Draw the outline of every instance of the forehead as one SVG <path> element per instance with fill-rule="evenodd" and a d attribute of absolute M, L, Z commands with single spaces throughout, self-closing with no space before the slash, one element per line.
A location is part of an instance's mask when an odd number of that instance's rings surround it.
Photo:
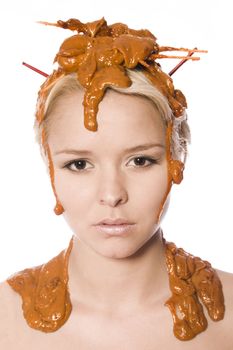
<path fill-rule="evenodd" d="M 90 149 L 102 146 L 106 148 L 126 148 L 140 143 L 159 142 L 165 144 L 165 127 L 160 115 L 153 102 L 145 97 L 124 94 L 108 89 L 99 105 L 97 116 L 97 122 L 98 126 L 97 131 L 93 132 L 85 128 L 84 123 L 84 109 L 83 105 L 84 93 L 80 91 L 59 98 L 50 116 L 50 121 L 51 119 L 48 141 L 54 148 L 81 146 L 86 149 Z"/>

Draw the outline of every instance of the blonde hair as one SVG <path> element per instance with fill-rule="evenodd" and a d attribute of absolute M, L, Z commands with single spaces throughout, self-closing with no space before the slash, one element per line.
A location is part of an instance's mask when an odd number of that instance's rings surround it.
<path fill-rule="evenodd" d="M 165 126 L 167 126 L 169 121 L 173 120 L 173 126 L 171 142 L 171 152 L 172 158 L 181 160 L 182 156 L 184 157 L 183 161 L 185 164 L 188 153 L 187 144 L 191 142 L 191 136 L 189 126 L 187 120 L 187 115 L 186 111 L 179 117 L 174 117 L 172 111 L 166 98 L 148 79 L 139 68 L 131 69 L 125 68 L 126 72 L 132 81 L 132 85 L 127 88 L 118 88 L 110 85 L 109 88 L 124 94 L 143 96 L 152 101 L 159 112 Z M 76 91 L 82 91 L 84 90 L 77 78 L 76 73 L 71 73 L 59 79 L 52 87 L 48 95 L 45 105 L 43 120 L 40 125 L 36 119 L 34 123 L 35 139 L 40 147 L 40 152 L 44 160 L 46 160 L 45 152 L 41 143 L 41 138 L 42 128 L 45 130 L 45 140 L 47 140 L 52 122 L 50 116 L 55 106 L 58 99 L 63 96 L 71 94 Z"/>

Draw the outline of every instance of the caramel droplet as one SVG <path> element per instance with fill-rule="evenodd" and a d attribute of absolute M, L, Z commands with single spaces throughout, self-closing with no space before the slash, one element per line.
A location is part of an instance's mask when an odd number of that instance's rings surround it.
<path fill-rule="evenodd" d="M 179 184 L 180 184 L 183 179 L 183 175 L 184 165 L 180 160 L 175 160 L 171 159 L 169 162 L 169 170 L 171 174 L 172 180 L 173 178 L 174 183 Z"/>
<path fill-rule="evenodd" d="M 55 214 L 57 215 L 61 215 L 64 211 L 64 210 L 63 206 L 59 203 L 57 203 L 54 209 Z"/>

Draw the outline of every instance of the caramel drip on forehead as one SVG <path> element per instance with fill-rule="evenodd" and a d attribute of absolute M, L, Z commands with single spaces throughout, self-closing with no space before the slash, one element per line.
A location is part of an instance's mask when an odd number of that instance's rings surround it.
<path fill-rule="evenodd" d="M 181 248 L 177 248 L 175 244 L 167 241 L 163 237 L 163 242 L 165 246 L 165 251 L 167 270 L 169 274 L 169 283 L 172 296 L 163 304 L 170 309 L 173 321 L 173 331 L 175 336 L 180 340 L 189 340 L 193 338 L 198 334 L 206 330 L 207 326 L 207 320 L 203 312 L 203 308 L 202 303 L 206 307 L 210 317 L 214 322 L 223 319 L 225 308 L 221 282 L 217 274 L 208 261 L 203 260 L 188 253 Z M 8 278 L 7 282 L 22 298 L 22 306 L 24 318 L 30 327 L 43 332 L 53 332 L 58 330 L 68 319 L 71 313 L 72 307 L 69 293 L 68 282 L 68 262 L 73 243 L 73 236 L 68 248 L 47 263 L 42 265 L 21 271 Z"/>

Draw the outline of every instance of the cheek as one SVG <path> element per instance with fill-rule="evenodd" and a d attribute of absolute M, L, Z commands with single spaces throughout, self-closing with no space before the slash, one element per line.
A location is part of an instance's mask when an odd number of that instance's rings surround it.
<path fill-rule="evenodd" d="M 168 188 L 168 176 L 167 165 L 166 163 L 159 167 L 153 171 L 147 176 L 142 178 L 139 184 L 137 184 L 137 188 L 136 192 L 138 193 L 138 201 L 143 199 L 144 205 L 146 204 L 148 206 L 152 208 L 160 205 L 163 200 Z"/>
<path fill-rule="evenodd" d="M 61 172 L 57 171 L 55 178 L 55 186 L 58 197 L 65 209 L 70 212 L 74 211 L 76 212 L 82 210 L 86 209 L 86 206 L 89 206 L 89 201 L 91 200 L 92 192 L 92 188 L 90 183 L 86 181 L 82 181 L 82 178 L 77 175 L 70 175 L 65 172 Z"/>
<path fill-rule="evenodd" d="M 55 184 L 57 192 L 58 197 L 64 208 L 63 216 L 69 226 L 74 233 L 81 232 L 86 232 L 86 225 L 90 223 L 89 214 L 91 206 L 93 202 L 93 188 L 88 185 L 87 181 L 83 182 L 78 179 L 78 176 L 62 175 L 58 171 L 57 178 Z"/>
<path fill-rule="evenodd" d="M 65 210 L 64 215 L 68 221 L 76 220 L 76 223 L 82 221 L 85 216 L 88 221 L 88 212 L 94 208 L 98 207 L 98 201 L 96 189 L 98 185 L 95 181 L 91 181 L 81 175 L 70 175 L 63 171 L 56 170 L 56 174 L 54 183 L 58 197 Z M 143 212 L 145 215 L 154 216 L 158 211 L 163 201 L 168 188 L 167 162 L 164 162 L 164 164 L 159 166 L 155 166 L 154 170 L 148 170 L 148 173 L 132 176 L 124 189 L 128 196 L 128 202 L 124 205 L 135 210 L 136 215 Z"/>
<path fill-rule="evenodd" d="M 168 179 L 168 174 L 167 163 L 165 163 L 164 166 L 158 167 L 155 172 L 152 173 L 150 177 L 148 175 L 147 180 L 141 188 L 140 195 L 140 199 L 138 196 L 137 202 L 140 203 L 138 212 L 139 212 L 143 215 L 145 223 L 151 225 L 158 224 L 158 222 L 162 220 L 165 215 L 168 208 L 169 201 L 168 200 L 169 195 L 168 191 L 170 187 L 170 183 Z"/>

